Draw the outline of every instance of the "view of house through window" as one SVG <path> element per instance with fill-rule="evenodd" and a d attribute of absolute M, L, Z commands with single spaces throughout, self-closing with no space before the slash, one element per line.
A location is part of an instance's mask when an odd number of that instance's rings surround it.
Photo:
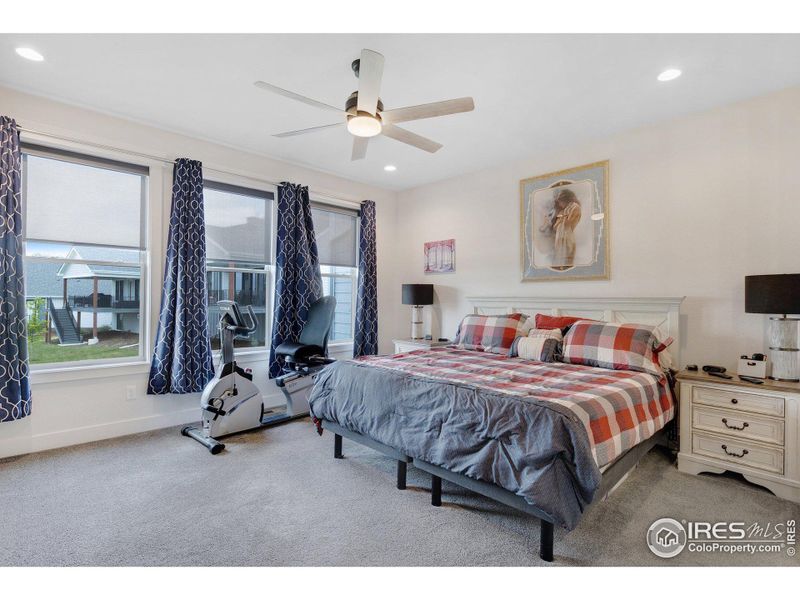
<path fill-rule="evenodd" d="M 30 145 L 23 148 L 23 208 L 25 212 L 25 259 L 30 363 L 38 365 L 144 357 L 141 332 L 146 286 L 142 275 L 145 262 L 144 220 L 148 182 L 148 168 Z M 238 347 L 266 347 L 269 341 L 273 290 L 273 193 L 208 181 L 204 182 L 209 320 L 212 348 L 219 349 L 219 300 L 231 300 L 252 307 L 257 319 L 257 330 L 249 339 L 236 341 Z M 330 342 L 347 342 L 353 339 L 357 278 L 358 212 L 313 202 L 312 213 L 322 269 L 323 292 L 338 299 Z"/>
<path fill-rule="evenodd" d="M 207 276 L 209 310 L 209 327 L 213 349 L 219 349 L 219 333 L 218 328 L 220 313 L 216 303 L 222 300 L 233 300 L 243 306 L 251 306 L 257 319 L 258 329 L 247 339 L 236 339 L 235 347 L 266 347 L 268 336 L 269 312 L 271 308 L 271 273 L 272 263 L 271 250 L 273 193 L 208 181 L 204 184 L 204 200 L 206 227 Z"/>
<path fill-rule="evenodd" d="M 143 302 L 142 266 L 144 259 L 143 216 L 148 184 L 148 168 L 35 147 L 23 147 L 23 209 L 25 213 L 25 269 L 29 352 L 31 364 L 49 364 L 91 360 L 122 359 L 141 356 L 141 330 Z"/>
<path fill-rule="evenodd" d="M 236 347 L 265 347 L 269 344 L 273 288 L 273 272 L 272 242 L 274 235 L 272 217 L 274 194 L 270 192 L 207 181 L 203 183 L 206 226 L 207 278 L 209 306 L 209 325 L 213 349 L 219 349 L 219 311 L 216 304 L 221 300 L 234 300 L 243 306 L 251 306 L 257 318 L 258 330 L 247 339 L 235 340 Z M 312 213 L 322 269 L 323 294 L 336 296 L 337 302 L 334 325 L 330 338 L 331 342 L 345 342 L 353 340 L 353 333 L 357 276 L 357 211 L 337 208 L 314 202 Z"/>

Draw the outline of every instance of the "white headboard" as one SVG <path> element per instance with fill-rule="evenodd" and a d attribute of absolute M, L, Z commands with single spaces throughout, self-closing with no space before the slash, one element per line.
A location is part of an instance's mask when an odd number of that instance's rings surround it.
<path fill-rule="evenodd" d="M 588 297 L 528 297 L 482 296 L 467 298 L 476 314 L 507 314 L 519 312 L 533 316 L 537 313 L 555 315 L 570 315 L 606 321 L 646 324 L 659 327 L 662 332 L 672 337 L 675 341 L 669 349 L 676 365 L 680 365 L 680 305 L 685 297 L 636 297 L 628 298 Z"/>

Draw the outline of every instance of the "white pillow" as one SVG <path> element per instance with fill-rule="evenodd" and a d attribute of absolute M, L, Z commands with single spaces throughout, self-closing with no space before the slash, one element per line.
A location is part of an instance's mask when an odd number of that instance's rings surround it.
<path fill-rule="evenodd" d="M 553 329 L 549 330 L 539 329 L 533 329 L 529 331 L 527 336 L 517 338 L 511 349 L 510 355 L 529 360 L 544 362 L 554 362 L 556 354 L 559 350 L 563 335 L 560 329 Z"/>
<path fill-rule="evenodd" d="M 529 331 L 527 335 L 529 337 L 537 337 L 549 339 L 555 339 L 559 341 L 563 341 L 563 335 L 562 330 L 558 328 L 550 329 L 536 329 L 534 328 Z"/>

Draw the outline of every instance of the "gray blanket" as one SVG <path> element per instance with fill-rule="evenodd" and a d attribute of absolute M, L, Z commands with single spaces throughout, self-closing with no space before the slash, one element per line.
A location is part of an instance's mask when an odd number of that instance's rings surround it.
<path fill-rule="evenodd" d="M 593 458 L 586 428 L 569 409 L 533 396 L 511 396 L 464 383 L 451 383 L 352 361 L 340 361 L 327 368 L 319 376 L 310 398 L 312 416 L 334 422 L 351 431 L 362 434 L 411 456 L 474 479 L 495 484 L 522 497 L 548 515 L 554 523 L 568 529 L 576 526 L 584 509 L 592 500 L 601 480 L 601 474 Z"/>

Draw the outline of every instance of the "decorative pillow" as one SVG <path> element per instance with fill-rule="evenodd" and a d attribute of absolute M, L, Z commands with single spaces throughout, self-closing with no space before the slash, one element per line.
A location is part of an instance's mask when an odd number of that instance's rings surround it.
<path fill-rule="evenodd" d="M 483 315 L 473 314 L 465 316 L 460 325 L 454 342 L 457 347 L 464 349 L 481 351 L 508 355 L 514 340 L 518 337 L 525 335 L 526 331 L 525 324 L 529 316 L 519 313 L 505 315 Z"/>
<path fill-rule="evenodd" d="M 658 361 L 659 366 L 664 370 L 667 371 L 675 367 L 675 363 L 669 349 L 665 348 L 659 351 L 655 351 Z"/>
<path fill-rule="evenodd" d="M 658 359 L 658 353 L 671 344 L 673 338 L 668 338 L 662 342 L 658 340 L 654 327 L 646 325 L 610 323 L 582 320 L 574 323 L 565 337 L 563 345 L 563 362 L 586 365 L 618 370 L 628 370 L 649 373 L 660 378 L 664 373 Z"/>
<path fill-rule="evenodd" d="M 565 334 L 571 325 L 580 320 L 588 320 L 581 317 L 569 316 L 553 316 L 537 313 L 535 316 L 535 328 L 548 330 L 558 328 Z"/>
<path fill-rule="evenodd" d="M 511 356 L 517 356 L 524 359 L 542 362 L 555 362 L 556 356 L 560 353 L 563 336 L 559 328 L 547 330 L 541 329 L 533 329 L 524 337 L 519 337 L 515 340 L 510 353 Z"/>

